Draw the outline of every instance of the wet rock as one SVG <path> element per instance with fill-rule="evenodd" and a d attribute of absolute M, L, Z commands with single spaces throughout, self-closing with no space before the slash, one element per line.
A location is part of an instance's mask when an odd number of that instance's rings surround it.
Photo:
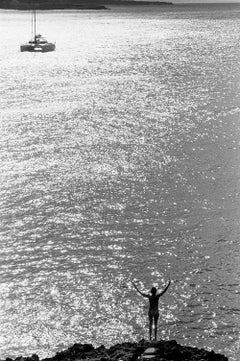
<path fill-rule="evenodd" d="M 31 357 L 31 360 L 34 361 L 39 361 L 39 358 L 37 354 L 33 354 Z"/>

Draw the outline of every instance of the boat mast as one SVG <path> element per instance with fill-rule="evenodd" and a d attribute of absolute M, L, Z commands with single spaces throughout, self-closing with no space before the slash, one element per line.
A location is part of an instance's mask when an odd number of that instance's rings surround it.
<path fill-rule="evenodd" d="M 34 42 L 36 39 L 36 11 L 34 8 L 33 15 L 33 24 L 34 38 Z"/>

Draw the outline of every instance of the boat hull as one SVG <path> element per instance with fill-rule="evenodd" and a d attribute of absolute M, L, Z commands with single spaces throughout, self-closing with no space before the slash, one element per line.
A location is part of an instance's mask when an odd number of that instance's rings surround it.
<path fill-rule="evenodd" d="M 45 44 L 24 44 L 20 46 L 20 51 L 23 52 L 48 52 L 55 51 L 55 44 L 51 43 L 47 43 Z"/>

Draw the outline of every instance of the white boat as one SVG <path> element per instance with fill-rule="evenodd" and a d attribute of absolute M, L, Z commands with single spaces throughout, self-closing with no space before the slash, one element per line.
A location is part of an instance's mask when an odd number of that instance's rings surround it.
<path fill-rule="evenodd" d="M 55 44 L 55 43 L 48 42 L 46 38 L 39 34 L 37 34 L 36 25 L 36 12 L 34 9 L 33 14 L 33 38 L 27 43 L 20 46 L 20 51 L 22 52 L 26 51 L 31 52 L 47 52 L 54 51 L 56 47 Z"/>

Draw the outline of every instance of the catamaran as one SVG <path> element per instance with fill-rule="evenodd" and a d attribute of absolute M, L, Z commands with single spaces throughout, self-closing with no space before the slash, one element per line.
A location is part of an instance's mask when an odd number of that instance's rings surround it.
<path fill-rule="evenodd" d="M 46 38 L 39 34 L 37 34 L 36 17 L 36 10 L 34 10 L 33 13 L 33 38 L 27 43 L 20 46 L 20 51 L 22 52 L 26 51 L 31 52 L 47 52 L 54 51 L 56 46 L 55 47 L 55 43 L 48 42 Z"/>

